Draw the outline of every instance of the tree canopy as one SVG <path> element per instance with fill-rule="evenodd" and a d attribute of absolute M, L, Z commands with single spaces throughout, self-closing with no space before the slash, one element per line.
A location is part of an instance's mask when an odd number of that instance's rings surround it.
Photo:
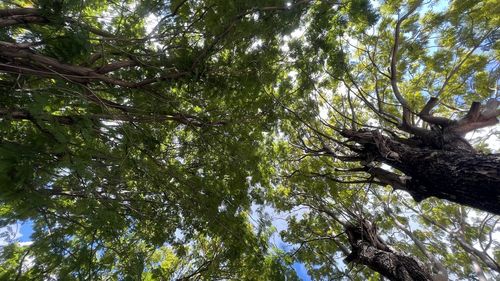
<path fill-rule="evenodd" d="M 28 220 L 34 224 L 31 244 L 9 243 L 0 250 L 0 279 L 23 280 L 299 280 L 294 266 L 302 263 L 314 280 L 409 280 L 486 279 L 499 277 L 500 156 L 498 152 L 498 105 L 500 6 L 496 0 L 427 1 L 309 0 L 149 0 L 145 1 L 57 0 L 10 0 L 0 4 L 0 228 Z M 275 214 L 282 215 L 287 227 L 277 234 Z M 273 237 L 280 237 L 285 243 L 273 246 Z M 488 134 L 475 133 L 482 128 L 492 129 Z"/>

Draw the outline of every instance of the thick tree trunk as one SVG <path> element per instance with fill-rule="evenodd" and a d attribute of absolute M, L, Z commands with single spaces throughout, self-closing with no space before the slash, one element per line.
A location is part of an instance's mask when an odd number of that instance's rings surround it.
<path fill-rule="evenodd" d="M 491 213 L 500 214 L 500 155 L 489 155 L 420 149 L 412 149 L 399 151 L 400 157 L 400 161 L 389 159 L 384 161 L 403 172 L 411 178 L 407 181 L 406 186 L 416 200 L 419 201 L 432 196 L 477 208 Z"/>
<path fill-rule="evenodd" d="M 395 281 L 432 281 L 433 279 L 428 269 L 425 268 L 422 262 L 413 257 L 395 251 L 385 244 L 376 234 L 376 227 L 365 220 L 361 220 L 360 222 L 347 226 L 345 230 L 348 236 L 352 251 L 345 260 L 349 263 L 353 262 L 367 266 L 371 269 L 381 274 L 388 279 Z"/>
<path fill-rule="evenodd" d="M 375 131 L 349 131 L 346 135 L 363 146 L 364 154 L 369 161 L 386 163 L 404 173 L 406 177 L 400 177 L 399 185 L 394 187 L 404 189 L 411 193 L 415 200 L 419 201 L 432 196 L 472 207 L 500 215 L 500 154 L 486 155 L 465 150 L 454 150 L 454 151 L 431 149 L 414 145 L 406 144 L 400 141 L 396 141 Z M 374 173 L 378 170 L 373 169 L 372 174 L 383 182 L 386 175 Z M 395 182 L 393 177 L 391 183 Z"/>

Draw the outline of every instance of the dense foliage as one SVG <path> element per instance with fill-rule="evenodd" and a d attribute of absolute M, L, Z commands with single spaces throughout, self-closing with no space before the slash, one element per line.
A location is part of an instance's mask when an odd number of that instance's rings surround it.
<path fill-rule="evenodd" d="M 293 263 L 303 263 L 313 279 L 381 280 L 381 273 L 345 258 L 352 253 L 346 228 L 363 220 L 370 221 L 392 250 L 417 257 L 429 274 L 453 278 L 493 278 L 500 273 L 497 216 L 432 197 L 417 204 L 407 192 L 391 190 L 390 183 L 374 171 L 397 172 L 376 162 L 369 171 L 358 153 L 360 147 L 346 141 L 345 130 L 375 129 L 400 138 L 410 136 L 404 125 L 433 127 L 417 114 L 432 96 L 441 99 L 434 114 L 454 118 L 466 116 L 472 102 L 490 100 L 481 112 L 484 117 L 498 98 L 496 89 L 500 73 L 498 39 L 500 20 L 497 1 L 367 1 L 265 0 L 245 1 L 209 0 L 87 1 L 11 0 L 0 4 L 0 227 L 23 221 L 33 222 L 32 244 L 10 243 L 0 251 L 0 280 L 296 280 Z M 291 245 L 270 245 L 271 238 L 277 235 L 267 212 L 284 214 L 288 227 L 278 235 Z M 478 151 L 492 152 L 485 139 L 474 143 Z M 477 126 L 472 129 L 495 125 L 496 115 Z"/>

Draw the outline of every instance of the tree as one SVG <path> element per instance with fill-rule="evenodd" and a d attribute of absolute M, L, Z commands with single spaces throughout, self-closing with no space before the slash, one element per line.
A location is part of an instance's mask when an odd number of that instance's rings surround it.
<path fill-rule="evenodd" d="M 288 241 L 301 244 L 316 240 L 311 250 L 298 259 L 311 264 L 310 269 L 317 278 L 336 278 L 343 270 L 334 270 L 332 265 L 340 253 L 349 256 L 348 261 L 366 265 L 392 280 L 429 280 L 429 272 L 439 275 L 444 273 L 442 263 L 430 254 L 410 231 L 400 230 L 413 239 L 414 247 L 426 253 L 423 258 L 434 264 L 434 272 L 422 267 L 413 259 L 398 264 L 399 268 L 407 268 L 404 272 L 394 272 L 392 267 L 405 259 L 377 239 L 377 230 L 363 218 L 382 223 L 376 218 L 375 205 L 366 208 L 362 205 L 375 200 L 371 192 L 375 185 L 383 186 L 390 185 L 396 190 L 406 190 L 418 202 L 431 196 L 471 206 L 497 214 L 499 210 L 498 154 L 478 153 L 463 137 L 472 130 L 493 125 L 498 122 L 498 96 L 491 96 L 490 86 L 496 87 L 498 81 L 495 41 L 490 37 L 497 32 L 497 17 L 486 12 L 492 2 L 453 2 L 441 11 L 434 11 L 423 1 L 395 2 L 384 3 L 380 8 L 381 13 L 377 24 L 367 32 L 359 32 L 355 27 L 347 30 L 341 38 L 324 36 L 323 40 L 337 45 L 345 63 L 342 71 L 338 71 L 338 63 L 319 63 L 323 68 L 320 73 L 314 73 L 297 62 L 295 69 L 300 77 L 311 77 L 298 82 L 296 88 L 313 83 L 311 94 L 320 105 L 316 116 L 307 116 L 296 106 L 283 104 L 298 121 L 289 123 L 282 127 L 294 144 L 290 148 L 286 142 L 277 146 L 277 153 L 291 160 L 282 167 L 282 180 L 277 179 L 277 208 L 288 211 L 300 205 L 313 214 L 298 222 L 291 218 L 293 225 L 311 225 L 305 230 L 287 232 Z M 475 101 L 456 121 L 429 113 L 441 100 L 441 107 L 436 111 L 445 116 L 476 98 L 488 100 L 482 105 Z M 481 267 L 497 268 L 486 265 L 493 259 L 489 254 L 475 273 L 482 279 Z M 475 264 L 482 253 L 471 254 L 473 247 L 466 252 Z M 347 233 L 350 240 L 332 241 Z M 459 237 L 460 230 L 448 230 L 448 234 Z M 300 59 L 309 59 L 315 52 L 304 53 Z M 398 220 L 392 220 L 391 228 L 398 227 Z M 350 185 L 350 191 L 340 191 L 346 184 Z M 408 276 L 405 272 L 415 272 L 420 276 Z M 300 52 L 309 48 L 298 46 Z M 382 220 L 389 220 L 386 213 Z M 328 247 L 317 240 L 324 240 Z"/>
<path fill-rule="evenodd" d="M 28 219 L 34 222 L 33 244 L 21 247 L 14 245 L 1 253 L 5 278 L 66 279 L 265 279 L 295 278 L 290 266 L 294 259 L 267 244 L 271 229 L 268 222 L 255 223 L 250 206 L 272 202 L 277 209 L 287 210 L 304 204 L 294 196 L 300 189 L 297 182 L 309 187 L 302 192 L 313 211 L 346 213 L 346 218 L 336 220 L 335 231 L 351 233 L 327 250 L 344 249 L 352 262 L 362 262 L 363 254 L 356 254 L 356 245 L 368 242 L 384 244 L 378 247 L 398 256 L 399 249 L 389 250 L 383 239 L 359 240 L 359 231 L 378 236 L 374 218 L 364 219 L 372 211 L 361 204 L 367 200 L 378 203 L 370 185 L 388 185 L 410 192 L 417 201 L 432 196 L 498 213 L 498 155 L 479 154 L 462 138 L 466 132 L 496 123 L 498 101 L 491 99 L 483 105 L 474 102 L 491 98 L 489 87 L 498 80 L 497 43 L 498 15 L 486 12 L 496 7 L 494 1 L 453 2 L 444 12 L 423 12 L 431 3 L 389 1 L 375 11 L 368 1 L 261 0 L 257 1 L 189 0 L 153 1 L 37 1 L 9 1 L 0 5 L 0 82 L 3 92 L 0 107 L 0 208 L 1 226 Z M 451 109 L 473 104 L 459 122 L 435 116 L 430 110 L 449 116 Z M 408 261 L 420 266 L 425 277 L 442 271 L 430 254 L 422 256 L 435 264 L 430 269 L 417 258 Z M 479 266 L 494 266 L 494 259 L 469 249 Z M 383 234 L 399 226 L 389 211 L 392 205 L 384 211 L 387 222 Z M 471 246 L 471 238 L 464 234 L 453 241 Z M 27 259 L 33 261 L 28 269 L 14 265 Z M 346 212 L 350 203 L 359 206 L 356 212 Z M 352 196 L 352 188 L 363 190 L 358 196 Z M 369 267 L 384 274 L 388 269 Z M 444 46 L 426 50 L 433 43 Z M 482 192 L 470 192 L 480 184 Z"/>
<path fill-rule="evenodd" d="M 259 93 L 261 88 L 271 85 L 280 73 L 274 65 L 279 58 L 277 33 L 287 33 L 298 25 L 306 1 L 300 1 L 281 18 L 277 14 L 285 8 L 284 3 L 269 1 L 240 2 L 229 5 L 224 1 L 42 1 L 4 1 L 0 8 L 0 80 L 3 94 L 0 109 L 0 180 L 2 225 L 27 220 L 34 222 L 33 244 L 28 249 L 34 261 L 29 275 L 36 279 L 91 279 L 98 278 L 131 279 L 146 278 L 163 261 L 149 258 L 157 254 L 168 260 L 171 256 L 187 261 L 188 268 L 175 275 L 210 279 L 218 274 L 227 277 L 252 279 L 253 268 L 286 268 L 280 260 L 272 258 L 273 248 L 263 246 L 255 229 L 249 229 L 248 221 L 251 201 L 247 186 L 265 180 L 267 171 L 260 168 L 261 143 L 265 142 L 262 132 L 273 126 L 278 117 L 272 97 Z M 257 37 L 271 47 L 266 50 L 251 49 Z M 202 259 L 189 256 L 199 251 L 207 254 Z M 175 246 L 191 244 L 195 248 L 188 251 Z M 165 272 L 178 272 L 169 265 Z M 201 245 L 211 251 L 200 251 Z"/>
<path fill-rule="evenodd" d="M 343 161 L 361 161 L 362 165 L 352 172 L 368 173 L 377 183 L 408 191 L 418 201 L 433 196 L 499 214 L 499 155 L 486 155 L 476 152 L 463 137 L 471 131 L 496 124 L 500 113 L 498 97 L 491 97 L 484 105 L 474 101 L 467 113 L 457 120 L 434 116 L 431 112 L 442 99 L 442 104 L 456 108 L 459 98 L 466 100 L 472 95 L 478 95 L 480 99 L 489 98 L 489 83 L 496 83 L 497 75 L 495 71 L 487 78 L 487 69 L 495 66 L 495 49 L 475 53 L 480 47 L 487 48 L 491 43 L 487 40 L 498 31 L 498 17 L 488 15 L 485 9 L 491 8 L 490 2 L 461 4 L 453 2 L 449 11 L 438 13 L 414 14 L 423 1 L 410 1 L 409 4 L 387 3 L 382 8 L 382 18 L 369 34 L 352 31 L 348 36 L 344 52 L 346 59 L 345 71 L 339 74 L 333 73 L 337 65 L 327 65 L 325 71 L 331 77 L 321 78 L 326 85 L 318 84 L 316 97 L 329 104 L 335 119 L 310 121 L 306 127 L 317 141 L 305 134 L 303 145 L 306 152 L 333 157 Z M 332 83 L 339 85 L 331 101 L 325 95 Z M 340 96 L 346 99 L 347 113 L 344 108 L 339 111 L 337 100 Z M 361 117 L 356 112 L 362 105 L 373 113 Z M 474 31 L 466 32 L 468 17 L 474 17 Z M 378 168 L 382 163 L 390 166 L 404 175 Z M 362 123 L 372 120 L 376 125 L 366 126 Z M 428 47 L 432 43 L 443 47 Z M 441 39 L 430 39 L 435 34 Z M 427 48 L 436 48 L 431 53 Z M 454 48 L 453 52 L 445 48 Z M 424 107 L 423 100 L 428 100 Z"/>
<path fill-rule="evenodd" d="M 392 280 L 448 280 L 448 278 L 490 280 L 498 276 L 499 271 L 494 261 L 498 259 L 498 242 L 493 237 L 497 224 L 496 217 L 489 214 L 481 215 L 471 209 L 431 199 L 417 205 L 403 192 L 390 192 L 378 189 L 357 188 L 342 190 L 334 183 L 325 179 L 322 189 L 309 185 L 310 178 L 293 179 L 294 190 L 285 197 L 280 193 L 276 194 L 275 200 L 283 211 L 291 209 L 293 215 L 289 217 L 288 228 L 281 233 L 285 240 L 295 246 L 289 252 L 290 256 L 305 264 L 314 280 L 339 280 L 346 278 L 357 280 L 365 280 L 375 277 L 373 270 Z M 315 188 L 316 197 L 304 192 L 311 187 Z M 461 242 L 464 234 L 467 236 L 465 244 Z M 414 273 L 409 277 L 404 274 Z M 362 190 L 368 190 L 367 194 Z"/>

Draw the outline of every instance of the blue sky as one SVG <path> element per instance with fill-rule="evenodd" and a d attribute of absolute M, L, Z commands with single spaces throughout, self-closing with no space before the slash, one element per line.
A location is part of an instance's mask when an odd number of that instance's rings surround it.
<path fill-rule="evenodd" d="M 33 223 L 31 220 L 27 220 L 29 221 L 22 222 L 20 226 L 20 232 L 21 236 L 19 239 L 20 242 L 26 242 L 31 241 L 31 236 L 33 232 Z"/>
<path fill-rule="evenodd" d="M 20 242 L 27 242 L 31 241 L 31 236 L 33 232 L 33 223 L 30 219 L 26 221 L 20 221 L 16 224 L 10 225 L 6 227 L 0 228 L 0 233 L 4 233 L 9 231 L 8 230 L 9 226 L 10 228 L 14 233 L 10 233 L 14 235 L 9 235 L 9 238 L 15 241 Z M 7 243 L 6 238 L 0 238 L 0 247 L 5 244 Z"/>
<path fill-rule="evenodd" d="M 303 263 L 295 263 L 294 262 L 293 267 L 299 277 L 300 278 L 305 281 L 310 281 L 311 279 L 311 278 L 307 273 L 307 271 Z"/>

